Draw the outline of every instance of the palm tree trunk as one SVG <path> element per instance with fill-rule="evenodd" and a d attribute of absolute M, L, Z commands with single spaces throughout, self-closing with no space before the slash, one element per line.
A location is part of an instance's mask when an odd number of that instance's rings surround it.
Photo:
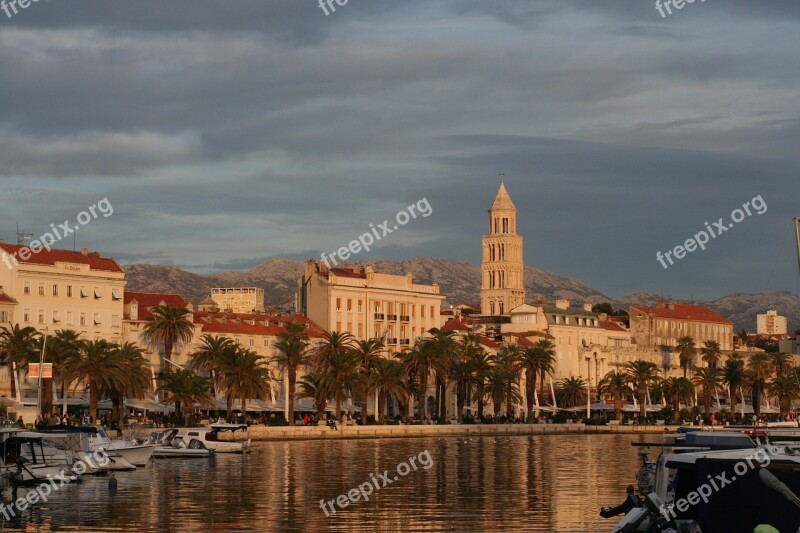
<path fill-rule="evenodd" d="M 736 391 L 732 388 L 729 389 L 729 390 L 731 405 L 731 415 L 735 420 L 737 402 Z"/>
<path fill-rule="evenodd" d="M 52 384 L 52 378 L 48 378 L 43 381 L 42 388 L 41 404 L 42 406 L 42 413 L 52 412 L 53 403 Z"/>
<path fill-rule="evenodd" d="M 760 416 L 761 394 L 761 386 L 760 381 L 756 380 L 754 384 L 753 391 L 753 405 L 754 413 L 758 416 Z"/>
<path fill-rule="evenodd" d="M 384 415 L 386 408 L 386 404 L 387 396 L 385 392 L 381 391 L 379 394 L 378 405 L 378 411 L 376 414 L 376 422 L 383 421 Z"/>
<path fill-rule="evenodd" d="M 442 400 L 440 393 L 441 389 L 439 385 L 440 385 L 438 373 L 437 374 L 434 381 L 435 392 L 434 407 L 434 411 L 438 417 L 440 410 L 440 403 Z"/>
<path fill-rule="evenodd" d="M 95 381 L 90 381 L 89 384 L 90 389 L 89 400 L 89 415 L 94 422 L 97 418 L 97 407 L 99 399 L 99 392 Z"/>
<path fill-rule="evenodd" d="M 191 424 L 192 412 L 192 407 L 191 403 L 187 402 L 183 405 L 184 423 L 185 427 L 191 427 L 192 423 Z"/>
<path fill-rule="evenodd" d="M 534 420 L 535 390 L 535 377 L 532 381 L 531 376 L 531 371 L 529 368 L 526 373 L 526 400 L 528 413 L 527 414 L 527 423 L 531 424 Z"/>
<path fill-rule="evenodd" d="M 10 377 L 10 396 L 12 400 L 16 400 L 16 378 L 15 373 L 16 375 L 15 369 L 16 365 L 12 363 L 9 368 L 10 372 L 9 371 Z"/>
<path fill-rule="evenodd" d="M 681 398 L 677 397 L 673 399 L 673 423 L 676 424 L 679 422 L 680 412 L 680 399 Z"/>
<path fill-rule="evenodd" d="M 242 416 L 244 421 L 246 422 L 246 398 L 242 398 L 241 400 Z"/>
<path fill-rule="evenodd" d="M 360 419 L 361 421 L 361 425 L 367 425 L 368 411 L 367 406 L 369 402 L 370 390 L 366 387 L 365 387 L 362 398 L 361 407 L 361 415 Z M 377 423 L 378 417 L 378 413 L 375 413 L 375 420 Z"/>
<path fill-rule="evenodd" d="M 420 386 L 419 399 L 420 405 L 419 410 L 420 414 L 420 418 L 424 420 L 427 416 L 427 377 L 426 372 L 422 372 L 420 376 Z"/>
<path fill-rule="evenodd" d="M 463 414 L 465 402 L 465 394 L 463 390 L 463 386 L 460 386 L 457 395 L 457 417 L 458 423 L 463 423 Z"/>
<path fill-rule="evenodd" d="M 639 422 L 643 424 L 646 417 L 646 387 L 644 388 L 640 388 L 639 392 L 640 414 L 641 420 Z"/>
<path fill-rule="evenodd" d="M 288 398 L 289 404 L 287 407 L 289 420 L 287 421 L 289 426 L 295 426 L 294 406 L 294 402 L 296 381 L 296 368 L 292 366 L 288 368 Z"/>
<path fill-rule="evenodd" d="M 477 414 L 479 420 L 483 418 L 484 410 L 484 389 L 482 384 L 478 386 L 477 396 L 478 394 L 477 407 Z"/>
<path fill-rule="evenodd" d="M 342 412 L 341 407 L 342 400 L 341 399 L 341 393 L 337 391 L 336 396 L 336 421 L 341 420 L 341 416 Z"/>
<path fill-rule="evenodd" d="M 226 393 L 226 416 L 229 421 L 232 417 L 232 409 L 233 399 L 229 392 L 227 395 Z"/>
<path fill-rule="evenodd" d="M 447 418 L 447 387 L 444 379 L 441 379 L 440 387 L 441 391 L 440 398 L 440 409 L 439 418 L 441 422 L 445 422 Z"/>

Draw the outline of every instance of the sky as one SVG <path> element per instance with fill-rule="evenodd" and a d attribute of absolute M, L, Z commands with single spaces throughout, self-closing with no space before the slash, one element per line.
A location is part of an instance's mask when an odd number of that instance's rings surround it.
<path fill-rule="evenodd" d="M 353 259 L 431 257 L 480 262 L 480 244 L 501 171 L 518 211 L 518 230 L 525 238 L 525 263 L 581 280 L 613 298 L 644 291 L 710 300 L 727 294 L 798 289 L 798 262 L 791 217 L 800 216 L 800 97 L 800 3 L 787 0 L 698 0 L 662 17 L 650 0 L 350 0 L 326 14 L 315 0 L 54 0 L 33 3 L 9 17 L 0 10 L 0 238 L 15 243 L 17 229 L 38 236 L 105 199 L 114 212 L 93 217 L 55 247 L 88 247 L 123 263 L 169 264 L 201 273 L 250 268 L 272 257 L 307 259 L 342 247 L 374 227 L 424 199 L 430 206 L 430 216 L 414 218 Z M 721 219 L 728 230 L 664 268 L 657 258 Z M 732 212 L 747 202 L 766 208 L 733 214 L 742 221 L 732 224 Z"/>

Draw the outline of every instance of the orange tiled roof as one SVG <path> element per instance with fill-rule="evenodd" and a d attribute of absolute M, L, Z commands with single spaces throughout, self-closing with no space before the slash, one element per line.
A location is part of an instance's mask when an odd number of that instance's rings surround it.
<path fill-rule="evenodd" d="M 292 322 L 309 324 L 307 331 L 308 336 L 318 338 L 323 336 L 323 330 L 304 316 L 299 315 L 291 316 L 278 316 L 274 315 L 213 312 L 194 312 L 194 324 L 202 326 L 202 333 L 229 335 L 255 335 L 276 336 L 287 331 L 285 326 L 278 326 L 278 323 L 287 324 Z"/>
<path fill-rule="evenodd" d="M 121 268 L 114 259 L 103 257 L 96 252 L 91 252 L 84 256 L 80 251 L 75 251 L 52 249 L 50 251 L 43 249 L 37 253 L 31 252 L 30 256 L 27 260 L 23 260 L 17 252 L 22 248 L 27 248 L 26 246 L 4 243 L 0 243 L 0 248 L 10 255 L 17 253 L 15 257 L 17 262 L 28 264 L 53 265 L 58 262 L 81 264 L 89 265 L 92 270 L 116 272 L 123 272 Z M 13 263 L 12 258 L 8 261 Z"/>
<path fill-rule="evenodd" d="M 0 302 L 11 303 L 18 303 L 14 298 L 3 292 L 0 292 Z"/>
<path fill-rule="evenodd" d="M 600 321 L 601 327 L 607 330 L 611 331 L 624 332 L 629 331 L 625 328 L 618 322 L 611 320 L 606 321 Z"/>
<path fill-rule="evenodd" d="M 732 323 L 707 307 L 675 303 L 677 304 L 670 304 L 673 308 L 666 307 L 636 306 L 631 306 L 631 309 L 635 309 L 644 313 L 650 314 L 654 317 L 686 320 L 690 319 L 694 321 L 719 323 L 728 325 L 732 325 Z"/>
<path fill-rule="evenodd" d="M 136 320 L 150 320 L 153 318 L 148 309 L 160 305 L 167 305 L 173 307 L 186 307 L 189 302 L 177 294 L 146 293 L 144 292 L 131 292 L 125 291 L 123 299 L 124 304 L 128 304 L 135 300 L 138 305 Z"/>
<path fill-rule="evenodd" d="M 457 319 L 450 319 L 443 325 L 441 329 L 445 331 L 468 331 L 469 327 L 462 321 Z"/>

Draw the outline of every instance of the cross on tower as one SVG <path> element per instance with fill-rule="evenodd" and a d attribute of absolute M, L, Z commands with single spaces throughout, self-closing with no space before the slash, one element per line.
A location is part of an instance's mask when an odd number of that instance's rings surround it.
<path fill-rule="evenodd" d="M 503 179 L 505 175 L 504 172 L 501 171 L 499 174 L 500 181 L 503 182 Z"/>

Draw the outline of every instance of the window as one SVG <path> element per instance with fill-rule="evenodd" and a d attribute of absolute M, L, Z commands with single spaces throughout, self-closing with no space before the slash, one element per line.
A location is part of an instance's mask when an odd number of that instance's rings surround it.
<path fill-rule="evenodd" d="M 30 321 L 30 310 L 28 309 L 24 309 L 23 314 L 23 320 L 24 322 L 29 323 Z"/>
<path fill-rule="evenodd" d="M 42 310 L 38 310 L 38 323 L 40 324 L 44 324 L 44 311 Z"/>
<path fill-rule="evenodd" d="M 67 297 L 71 298 L 72 296 L 72 285 L 67 285 Z"/>
<path fill-rule="evenodd" d="M 112 288 L 112 299 L 114 300 L 118 300 L 122 299 L 122 292 L 118 289 L 114 288 L 113 290 Z"/>
<path fill-rule="evenodd" d="M 362 300 L 358 300 L 358 311 L 359 313 L 362 312 Z"/>
<path fill-rule="evenodd" d="M 425 306 L 420 306 L 420 312 L 421 310 L 420 318 L 425 318 Z"/>
<path fill-rule="evenodd" d="M 241 341 L 240 337 L 236 337 L 235 336 L 234 341 L 236 344 L 240 344 Z"/>
<path fill-rule="evenodd" d="M 102 296 L 101 290 L 98 288 L 94 288 L 94 298 L 96 299 L 100 299 Z"/>
<path fill-rule="evenodd" d="M 80 314 L 79 323 L 80 326 L 85 326 L 86 324 L 86 314 L 85 312 L 81 312 Z"/>
<path fill-rule="evenodd" d="M 352 311 L 352 301 L 351 299 L 347 299 L 347 311 L 350 312 Z"/>
<path fill-rule="evenodd" d="M 59 294 L 58 284 L 53 284 L 52 289 L 52 295 L 57 297 Z"/>
<path fill-rule="evenodd" d="M 0 311 L 0 323 L 4 323 L 8 321 L 8 316 L 6 311 Z"/>
<path fill-rule="evenodd" d="M 40 296 L 44 296 L 45 294 L 45 288 L 44 283 L 40 283 L 38 286 L 38 295 Z"/>
<path fill-rule="evenodd" d="M 80 289 L 80 294 L 81 298 L 87 298 L 88 296 L 88 291 L 85 286 L 81 286 Z"/>
<path fill-rule="evenodd" d="M 60 322 L 60 318 L 59 311 L 56 310 L 52 312 L 52 321 L 55 325 L 56 324 Z"/>
<path fill-rule="evenodd" d="M 255 340 L 254 338 L 250 338 L 249 341 L 249 347 L 251 347 L 251 348 L 255 346 Z"/>
<path fill-rule="evenodd" d="M 23 292 L 25 295 L 30 295 L 31 291 L 31 286 L 29 281 L 25 281 L 24 283 L 24 287 Z"/>
<path fill-rule="evenodd" d="M 93 321 L 94 325 L 99 325 L 101 324 L 100 315 L 99 313 L 94 313 L 93 316 Z"/>
<path fill-rule="evenodd" d="M 336 311 L 340 311 L 341 309 L 341 298 L 337 298 L 336 301 Z"/>
<path fill-rule="evenodd" d="M 263 342 L 263 346 L 265 347 L 269 347 L 269 341 L 268 339 L 264 339 Z"/>
<path fill-rule="evenodd" d="M 67 325 L 73 325 L 73 314 L 71 311 L 67 311 L 66 316 L 66 321 Z"/>
<path fill-rule="evenodd" d="M 119 326 L 119 315 L 114 314 L 114 315 L 111 316 L 111 325 L 117 327 L 115 326 Z"/>

